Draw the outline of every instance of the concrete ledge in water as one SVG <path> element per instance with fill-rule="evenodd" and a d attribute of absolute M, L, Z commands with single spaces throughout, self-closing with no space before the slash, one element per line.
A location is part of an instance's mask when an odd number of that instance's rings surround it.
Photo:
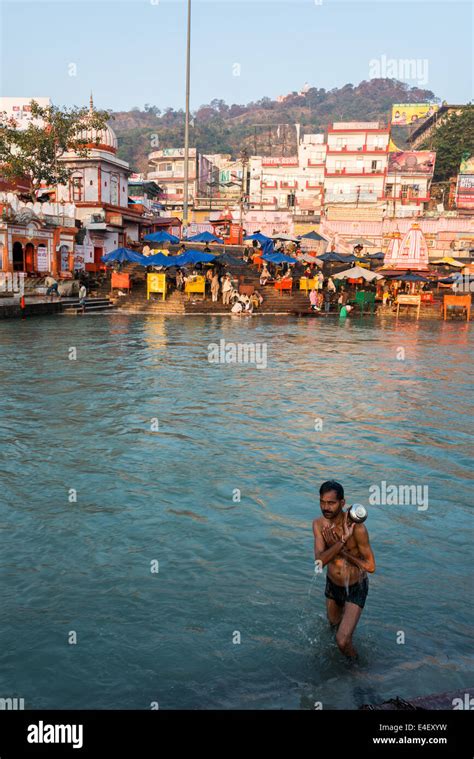
<path fill-rule="evenodd" d="M 19 303 L 0 304 L 0 319 L 14 318 L 18 318 L 47 315 L 60 313 L 62 310 L 62 305 L 60 301 L 52 301 L 48 302 L 27 303 L 24 309 L 21 308 Z"/>

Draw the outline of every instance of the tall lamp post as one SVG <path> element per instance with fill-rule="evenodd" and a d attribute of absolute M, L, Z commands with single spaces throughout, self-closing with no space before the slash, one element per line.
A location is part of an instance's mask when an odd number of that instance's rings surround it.
<path fill-rule="evenodd" d="M 191 0 L 188 0 L 187 9 L 187 40 L 186 63 L 186 95 L 185 128 L 184 163 L 183 221 L 183 230 L 185 234 L 188 224 L 188 210 L 189 188 L 189 129 L 190 113 L 189 109 L 190 95 L 190 49 L 191 27 Z"/>
<path fill-rule="evenodd" d="M 249 161 L 248 151 L 244 148 L 241 152 L 240 159 L 242 166 L 242 179 L 240 201 L 239 239 L 239 244 L 242 245 L 243 243 L 243 209 L 246 196 L 246 168 Z"/>

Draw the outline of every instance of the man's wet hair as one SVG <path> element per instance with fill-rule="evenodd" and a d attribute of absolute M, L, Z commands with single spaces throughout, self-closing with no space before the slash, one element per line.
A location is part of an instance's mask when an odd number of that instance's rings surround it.
<path fill-rule="evenodd" d="M 330 480 L 323 483 L 320 487 L 319 494 L 321 496 L 330 491 L 335 491 L 337 495 L 338 500 L 344 499 L 344 489 L 342 485 L 336 481 Z"/>

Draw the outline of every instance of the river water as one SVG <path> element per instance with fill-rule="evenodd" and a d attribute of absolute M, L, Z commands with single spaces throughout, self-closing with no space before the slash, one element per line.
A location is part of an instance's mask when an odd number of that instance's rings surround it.
<path fill-rule="evenodd" d="M 171 708 L 313 709 L 317 701 L 326 709 L 351 709 L 398 695 L 405 698 L 472 686 L 473 497 L 471 436 L 473 328 L 463 323 L 354 319 L 341 323 L 321 319 L 185 317 L 165 318 L 115 314 L 72 318 L 63 316 L 0 322 L 2 494 L 1 511 L 0 697 L 24 697 L 26 708 Z M 360 656 L 354 665 L 340 655 L 325 619 L 324 576 L 314 572 L 311 520 L 319 515 L 318 488 L 329 477 L 343 482 L 348 501 L 369 506 L 368 528 L 377 564 L 355 640 Z M 208 362 L 208 345 L 221 341 L 265 344 L 267 366 Z M 417 486 L 429 501 L 371 504 L 373 487 L 379 484 Z"/>

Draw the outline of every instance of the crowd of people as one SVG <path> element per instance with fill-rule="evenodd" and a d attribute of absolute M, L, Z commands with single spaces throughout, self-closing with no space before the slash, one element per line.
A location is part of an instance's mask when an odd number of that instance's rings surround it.
<path fill-rule="evenodd" d="M 251 313 L 263 304 L 263 296 L 256 288 L 249 295 L 239 292 L 239 281 L 229 272 L 217 267 L 210 267 L 204 268 L 202 264 L 196 264 L 195 268 L 189 273 L 179 267 L 176 271 L 174 285 L 178 291 L 184 291 L 187 282 L 193 282 L 199 277 L 205 277 L 205 290 L 210 292 L 212 302 L 217 303 L 221 299 L 222 304 L 229 307 L 233 313 L 247 312 Z"/>
<path fill-rule="evenodd" d="M 309 303 L 308 308 L 315 312 L 329 313 L 336 312 L 343 316 L 349 315 L 356 292 L 360 289 L 374 293 L 376 299 L 385 306 L 391 306 L 396 300 L 398 293 L 412 292 L 412 285 L 398 281 L 366 282 L 356 285 L 339 281 L 329 274 L 323 272 L 316 262 L 307 262 L 302 255 L 291 262 L 278 264 L 262 259 L 262 246 L 255 239 L 251 246 L 246 246 L 243 251 L 242 258 L 247 265 L 246 274 L 258 275 L 260 290 L 255 289 L 249 284 L 245 285 L 245 278 L 231 273 L 223 264 L 196 264 L 193 270 L 177 268 L 175 275 L 167 272 L 168 287 L 175 286 L 178 291 L 186 291 L 186 284 L 200 277 L 205 279 L 204 290 L 209 293 L 213 303 L 220 302 L 234 313 L 251 313 L 260 307 L 263 301 L 262 293 L 267 286 L 278 286 L 279 282 L 292 282 L 291 286 L 282 285 L 281 290 L 290 290 L 299 286 L 301 278 L 307 278 Z M 297 245 L 293 243 L 281 243 L 286 253 L 298 253 Z M 187 250 L 183 242 L 179 248 L 178 254 Z M 294 249 L 288 250 L 290 244 Z"/>

